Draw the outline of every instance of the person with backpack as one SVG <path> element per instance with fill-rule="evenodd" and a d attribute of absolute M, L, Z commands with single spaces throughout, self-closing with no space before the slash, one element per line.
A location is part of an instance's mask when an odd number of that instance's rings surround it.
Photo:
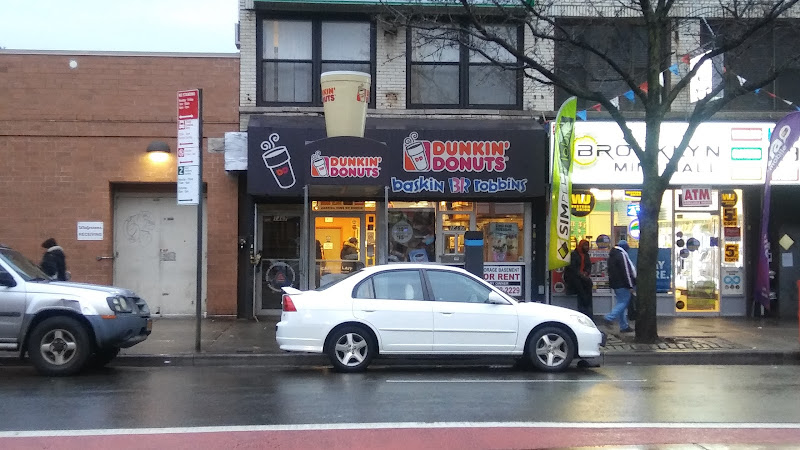
<path fill-rule="evenodd" d="M 620 240 L 617 245 L 609 252 L 608 263 L 609 286 L 615 293 L 616 303 L 611 312 L 604 316 L 605 325 L 611 326 L 615 320 L 619 320 L 620 332 L 625 333 L 634 332 L 634 329 L 630 327 L 625 312 L 628 307 L 632 297 L 636 283 L 636 270 L 627 253 L 630 247 L 625 240 Z"/>

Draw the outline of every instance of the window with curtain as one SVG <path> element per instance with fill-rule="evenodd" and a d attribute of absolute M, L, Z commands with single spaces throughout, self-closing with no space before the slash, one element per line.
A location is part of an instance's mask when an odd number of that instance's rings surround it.
<path fill-rule="evenodd" d="M 374 60 L 373 56 L 374 36 L 371 23 L 367 21 L 333 21 L 269 18 L 261 20 L 259 105 L 280 104 L 304 104 L 308 106 L 322 106 L 319 82 L 320 74 L 327 71 L 349 70 L 373 74 Z"/>

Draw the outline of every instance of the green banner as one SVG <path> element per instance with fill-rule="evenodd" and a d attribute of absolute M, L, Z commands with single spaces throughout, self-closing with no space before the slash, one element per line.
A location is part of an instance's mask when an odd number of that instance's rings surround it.
<path fill-rule="evenodd" d="M 571 97 L 563 103 L 558 112 L 555 123 L 553 135 L 553 151 L 550 223 L 548 258 L 548 270 L 552 270 L 567 266 L 570 250 L 569 246 L 571 206 L 571 177 L 573 156 L 574 126 L 576 115 L 577 97 Z"/>

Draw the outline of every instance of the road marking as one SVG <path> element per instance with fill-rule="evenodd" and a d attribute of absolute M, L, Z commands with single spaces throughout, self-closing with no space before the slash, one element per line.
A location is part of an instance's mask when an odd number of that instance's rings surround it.
<path fill-rule="evenodd" d="M 542 380 L 520 379 L 512 380 L 482 379 L 461 379 L 423 380 L 405 379 L 393 380 L 386 380 L 387 383 L 573 383 L 624 382 L 629 382 L 640 383 L 647 382 L 647 379 L 599 379 L 593 380 L 589 379 L 581 380 L 564 380 L 560 379 L 552 380 Z"/>
<path fill-rule="evenodd" d="M 431 423 L 417 422 L 403 422 L 389 423 L 347 423 L 278 425 L 226 426 L 194 427 L 109 429 L 63 430 L 11 431 L 0 432 L 0 438 L 25 437 L 61 437 L 84 436 L 143 435 L 234 432 L 271 431 L 310 431 L 333 430 L 369 430 L 418 428 L 423 429 L 458 428 L 540 428 L 635 429 L 643 428 L 666 429 L 777 429 L 800 430 L 800 423 L 686 423 L 682 422 L 668 423 L 619 423 L 597 422 L 435 422 Z"/>

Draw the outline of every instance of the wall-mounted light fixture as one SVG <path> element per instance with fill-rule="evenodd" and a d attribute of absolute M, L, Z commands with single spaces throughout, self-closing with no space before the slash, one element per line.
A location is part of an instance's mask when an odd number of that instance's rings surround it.
<path fill-rule="evenodd" d="M 171 151 L 169 146 L 166 142 L 162 141 L 152 141 L 147 147 L 146 151 L 151 161 L 156 162 L 164 162 L 169 159 L 169 155 Z"/>

